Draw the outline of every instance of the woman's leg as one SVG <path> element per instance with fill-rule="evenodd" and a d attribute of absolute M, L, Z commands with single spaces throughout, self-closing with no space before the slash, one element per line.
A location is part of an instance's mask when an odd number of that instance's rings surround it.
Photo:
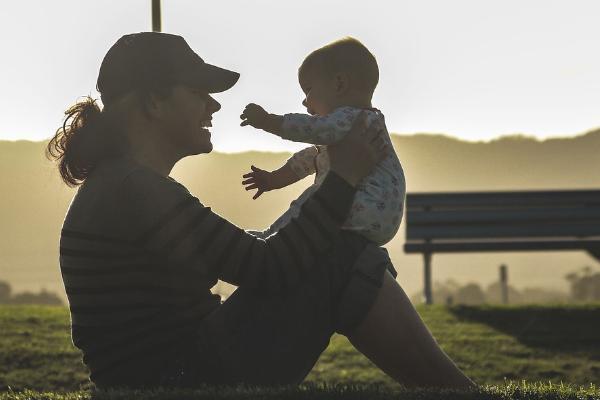
<path fill-rule="evenodd" d="M 239 287 L 227 300 L 205 319 L 199 332 L 197 354 L 193 355 L 195 367 L 196 382 L 231 384 L 240 383 L 261 385 L 300 384 L 308 374 L 329 343 L 330 338 L 338 326 L 338 303 L 341 294 L 347 286 L 352 270 L 352 266 L 365 245 L 364 239 L 354 235 L 339 241 L 325 257 L 317 263 L 300 284 L 281 293 L 268 293 Z M 361 321 L 373 301 L 370 301 L 356 321 Z M 192 378 L 187 384 L 195 384 Z M 350 318 L 341 318 L 344 322 Z"/>
<path fill-rule="evenodd" d="M 385 251 L 373 245 L 365 245 L 365 240 L 357 235 L 346 234 L 308 275 L 302 284 L 281 294 L 260 293 L 240 288 L 210 316 L 206 317 L 198 338 L 198 355 L 191 355 L 197 359 L 198 379 L 208 383 L 293 384 L 301 382 L 310 371 L 321 353 L 327 346 L 334 331 L 345 334 L 357 348 L 383 370 L 399 382 L 410 386 L 439 386 L 461 388 L 472 386 L 472 382 L 462 374 L 438 346 L 399 286 L 389 273 L 391 262 Z"/>
<path fill-rule="evenodd" d="M 311 370 L 321 353 L 325 350 L 334 331 L 331 322 L 329 301 L 321 296 L 327 290 L 319 281 L 312 285 L 306 285 L 285 295 L 263 294 L 239 287 L 217 310 L 207 317 L 199 339 L 200 350 L 197 355 L 201 364 L 213 364 L 215 370 L 200 379 L 208 378 L 207 383 L 227 384 L 274 385 L 300 384 Z"/>
<path fill-rule="evenodd" d="M 426 327 L 400 286 L 390 274 L 386 273 L 381 287 L 373 305 L 363 321 L 348 336 L 352 344 L 392 378 L 407 386 L 466 388 L 475 387 L 474 383 L 463 374 L 439 346 Z"/>

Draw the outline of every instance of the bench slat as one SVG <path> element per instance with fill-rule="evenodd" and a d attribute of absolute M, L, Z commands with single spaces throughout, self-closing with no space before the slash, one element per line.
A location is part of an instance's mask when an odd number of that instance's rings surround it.
<path fill-rule="evenodd" d="M 517 206 L 530 207 L 534 206 L 567 205 L 600 204 L 600 190 L 573 190 L 567 191 L 553 190 L 551 191 L 541 191 L 505 192 L 501 191 L 491 192 L 479 192 L 423 193 L 411 193 L 407 195 L 406 204 L 407 210 L 430 207 L 435 208 L 471 208 L 476 207 Z"/>
<path fill-rule="evenodd" d="M 426 242 L 407 242 L 404 246 L 405 253 L 422 253 L 431 252 L 435 253 L 472 252 L 499 251 L 530 251 L 534 250 L 538 251 L 555 250 L 577 250 L 600 251 L 600 239 L 588 239 L 584 240 L 537 240 L 515 241 L 473 241 L 463 242 L 457 241 L 424 243 Z"/>
<path fill-rule="evenodd" d="M 571 222 L 582 221 L 590 223 L 594 222 L 600 225 L 600 204 L 596 206 L 573 208 L 560 207 L 524 210 L 490 210 L 482 209 L 467 211 L 439 211 L 435 210 L 429 211 L 409 211 L 407 214 L 407 223 L 410 225 L 429 225 L 462 224 L 468 225 L 485 223 L 492 229 L 495 224 L 529 223 L 546 222 L 550 222 L 554 223 L 563 222 Z"/>
<path fill-rule="evenodd" d="M 532 237 L 574 237 L 583 238 L 593 236 L 600 236 L 600 224 L 596 223 L 555 223 L 557 224 L 539 222 L 534 224 L 517 224 L 513 223 L 504 225 L 474 225 L 470 226 L 452 225 L 437 225 L 433 226 L 421 225 L 416 226 L 407 224 L 406 236 L 408 240 L 417 239 L 435 239 L 502 238 L 511 237 L 515 238 Z"/>

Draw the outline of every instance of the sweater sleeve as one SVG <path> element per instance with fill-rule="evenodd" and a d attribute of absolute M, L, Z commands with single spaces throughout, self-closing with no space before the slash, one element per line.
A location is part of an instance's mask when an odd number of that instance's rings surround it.
<path fill-rule="evenodd" d="M 280 292 L 297 283 L 303 274 L 307 273 L 327 250 L 335 239 L 352 203 L 355 189 L 336 174 L 331 171 L 321 186 L 302 206 L 300 214 L 278 232 L 265 240 L 253 236 L 231 223 L 200 203 L 198 199 L 190 194 L 184 186 L 169 178 L 165 178 L 145 168 L 140 168 L 131 173 L 124 181 L 123 188 L 127 204 L 127 214 L 131 221 L 135 242 L 171 267 L 196 269 L 206 278 L 218 278 L 238 286 L 248 286 L 271 292 Z"/>
<path fill-rule="evenodd" d="M 360 110 L 349 107 L 342 107 L 337 109 L 333 112 L 324 116 L 320 116 L 304 114 L 285 114 L 283 120 L 282 128 L 279 136 L 285 139 L 297 142 L 309 143 L 317 145 L 326 145 L 334 143 L 345 137 L 352 127 L 353 122 Z"/>
<path fill-rule="evenodd" d="M 318 149 L 314 146 L 310 146 L 295 153 L 288 159 L 286 163 L 292 170 L 299 179 L 302 179 L 309 175 L 315 174 L 316 170 L 316 158 L 318 154 Z"/>

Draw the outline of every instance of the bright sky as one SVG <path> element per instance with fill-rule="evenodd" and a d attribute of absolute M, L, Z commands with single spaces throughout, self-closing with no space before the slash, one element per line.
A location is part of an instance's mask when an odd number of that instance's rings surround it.
<path fill-rule="evenodd" d="M 205 61 L 242 72 L 241 80 L 231 91 L 216 96 L 224 108 L 214 117 L 213 140 L 218 151 L 263 150 L 293 150 L 299 147 L 251 128 L 239 128 L 239 114 L 247 102 L 256 102 L 275 113 L 302 112 L 302 94 L 296 78 L 297 67 L 310 51 L 342 36 L 351 35 L 361 40 L 377 57 L 380 68 L 380 83 L 375 94 L 374 105 L 383 111 L 390 131 L 404 134 L 421 132 L 444 133 L 470 140 L 486 140 L 505 134 L 523 133 L 540 137 L 575 135 L 600 126 L 600 23 L 600 0 L 368 0 L 306 0 L 302 1 L 264 0 L 163 0 L 163 31 L 182 35 Z M 17 0 L 2 2 L 0 13 L 0 139 L 42 140 L 50 137 L 61 122 L 63 111 L 80 96 L 91 94 L 96 97 L 95 84 L 98 68 L 106 51 L 122 34 L 151 29 L 150 0 Z"/>

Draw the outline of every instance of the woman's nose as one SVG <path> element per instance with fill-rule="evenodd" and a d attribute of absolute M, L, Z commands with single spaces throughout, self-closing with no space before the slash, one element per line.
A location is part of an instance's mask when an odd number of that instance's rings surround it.
<path fill-rule="evenodd" d="M 211 96 L 209 96 L 209 107 L 208 107 L 211 112 L 214 113 L 220 110 L 222 105 Z"/>
<path fill-rule="evenodd" d="M 307 107 L 307 103 L 305 98 L 302 102 L 302 105 L 305 107 Z"/>

